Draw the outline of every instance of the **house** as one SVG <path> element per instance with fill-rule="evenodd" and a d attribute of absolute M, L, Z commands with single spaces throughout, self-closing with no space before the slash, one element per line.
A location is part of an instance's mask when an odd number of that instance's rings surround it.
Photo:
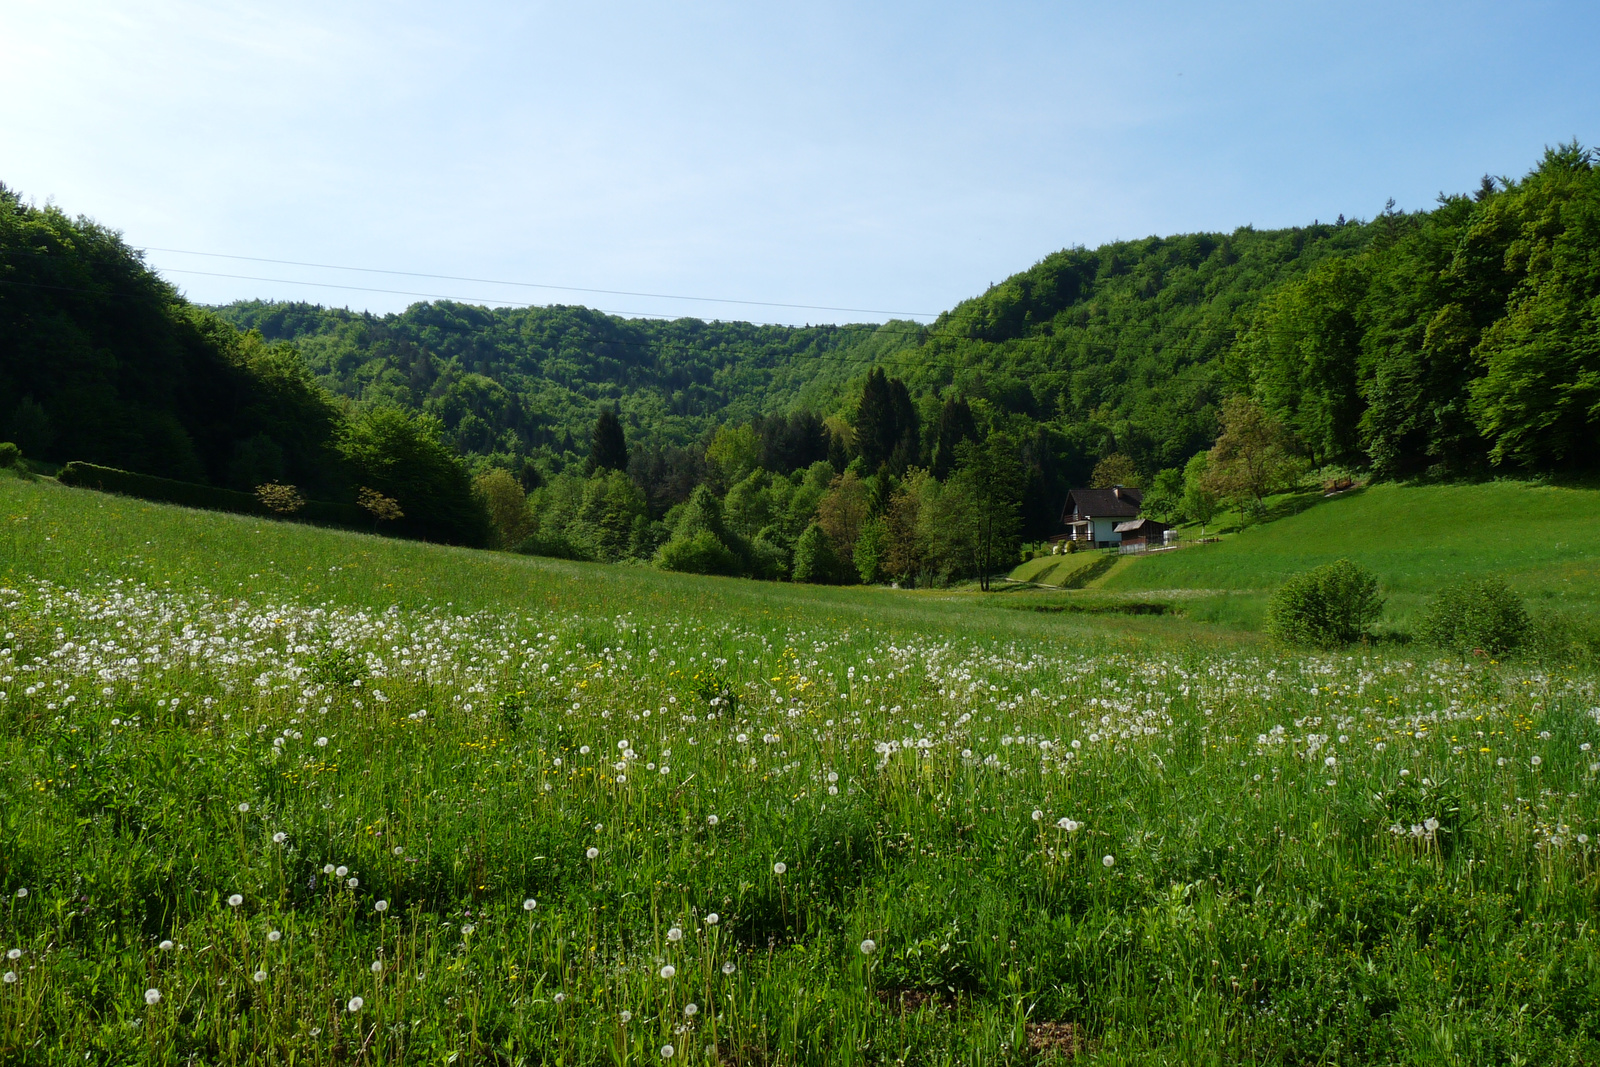
<path fill-rule="evenodd" d="M 1142 492 L 1136 488 L 1118 486 L 1104 489 L 1074 489 L 1068 493 L 1060 520 L 1066 532 L 1056 539 L 1096 547 L 1116 547 L 1122 542 L 1122 534 L 1118 532 L 1118 524 L 1138 519 L 1142 500 Z"/>

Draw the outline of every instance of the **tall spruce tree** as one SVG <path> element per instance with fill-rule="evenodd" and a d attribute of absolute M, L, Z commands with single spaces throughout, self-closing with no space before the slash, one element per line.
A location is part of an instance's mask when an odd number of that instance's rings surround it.
<path fill-rule="evenodd" d="M 623 430 L 616 408 L 602 410 L 593 429 L 589 466 L 591 472 L 611 470 L 616 471 L 626 471 L 628 466 L 628 453 Z"/>
<path fill-rule="evenodd" d="M 875 367 L 868 374 L 858 406 L 855 427 L 857 452 L 868 472 L 874 472 L 892 457 L 897 437 L 897 423 L 890 384 L 883 370 Z"/>
<path fill-rule="evenodd" d="M 906 384 L 902 379 L 896 378 L 889 381 L 891 406 L 895 424 L 895 437 L 889 460 L 890 467 L 897 476 L 921 460 L 921 441 L 920 420 Z"/>
<path fill-rule="evenodd" d="M 979 436 L 970 406 L 963 396 L 946 401 L 941 411 L 931 459 L 933 475 L 941 481 L 947 480 L 957 465 L 959 445 L 967 441 L 977 441 Z"/>

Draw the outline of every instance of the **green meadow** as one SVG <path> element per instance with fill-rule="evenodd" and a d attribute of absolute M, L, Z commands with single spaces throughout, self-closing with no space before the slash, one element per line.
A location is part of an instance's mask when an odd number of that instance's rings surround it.
<path fill-rule="evenodd" d="M 1593 923 L 1600 886 L 1600 678 L 1590 666 L 1534 657 L 1460 660 L 1394 641 L 1336 654 L 1297 654 L 1263 644 L 1243 608 L 1209 623 L 1206 605 L 1257 602 L 1286 573 L 1346 554 L 1381 574 L 1399 628 L 1430 591 L 1462 571 L 1514 578 L 1534 607 L 1593 608 L 1594 493 L 1513 486 L 1366 489 L 1205 546 L 1120 563 L 1087 590 L 995 593 L 811 588 L 479 552 L 190 511 L 0 476 L 0 1061 L 11 1063 L 382 1064 L 1582 1064 L 1600 1061 L 1600 960 Z M 1176 615 L 1052 610 L 1141 599 L 1176 603 Z"/>
<path fill-rule="evenodd" d="M 1317 494 L 1275 498 L 1271 503 L 1284 517 L 1238 529 L 1236 520 L 1221 542 L 1125 560 L 1095 587 L 1109 593 L 1170 597 L 1192 616 L 1257 629 L 1271 591 L 1290 575 L 1341 558 L 1351 558 L 1377 573 L 1389 602 L 1383 626 L 1406 630 L 1429 596 L 1463 577 L 1499 577 L 1524 596 L 1532 612 L 1558 612 L 1589 620 L 1600 615 L 1600 491 L 1512 481 L 1418 486 L 1379 484 L 1324 500 Z M 1198 527 L 1185 527 L 1184 537 L 1198 537 Z"/>

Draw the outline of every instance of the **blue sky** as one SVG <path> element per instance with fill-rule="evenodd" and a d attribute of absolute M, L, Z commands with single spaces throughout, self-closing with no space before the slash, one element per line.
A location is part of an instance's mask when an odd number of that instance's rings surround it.
<path fill-rule="evenodd" d="M 222 3 L 5 0 L 0 14 L 0 182 L 122 230 L 151 260 L 196 301 L 290 297 L 385 312 L 417 298 L 338 285 L 500 302 L 581 303 L 614 311 L 787 322 L 868 321 L 893 313 L 937 313 L 1061 247 L 1154 235 L 1374 215 L 1391 196 L 1404 208 L 1428 207 L 1441 190 L 1471 190 L 1482 173 L 1522 175 L 1549 143 L 1600 140 L 1600 5 L 1591 3 L 857 4 Z M 196 256 L 196 252 L 643 293 L 812 305 L 793 307 L 580 292 L 330 270 Z"/>

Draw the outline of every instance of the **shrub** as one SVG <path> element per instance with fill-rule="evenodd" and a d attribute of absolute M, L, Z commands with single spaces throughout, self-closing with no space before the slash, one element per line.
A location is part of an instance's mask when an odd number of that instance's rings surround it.
<path fill-rule="evenodd" d="M 358 505 L 373 516 L 374 521 L 398 521 L 404 518 L 404 512 L 397 500 L 368 487 L 362 486 L 358 492 Z"/>
<path fill-rule="evenodd" d="M 1584 612 L 1558 608 L 1543 610 L 1531 620 L 1523 646 L 1537 656 L 1564 661 L 1581 661 L 1600 657 L 1600 621 Z"/>
<path fill-rule="evenodd" d="M 304 508 L 306 502 L 295 486 L 277 483 L 268 483 L 257 486 L 255 496 L 270 511 L 281 514 L 291 514 Z"/>
<path fill-rule="evenodd" d="M 1520 598 L 1502 580 L 1491 578 L 1480 581 L 1463 581 L 1438 593 L 1429 603 L 1420 626 L 1419 637 L 1429 644 L 1459 652 L 1478 650 L 1494 655 L 1503 654 L 1523 644 L 1529 636 L 1530 618 Z"/>
<path fill-rule="evenodd" d="M 12 442 L 0 442 L 0 468 L 6 468 L 20 466 L 22 454 L 20 448 Z"/>
<path fill-rule="evenodd" d="M 1271 635 L 1290 644 L 1330 647 L 1353 642 L 1363 637 L 1381 613 L 1385 601 L 1378 594 L 1378 582 L 1374 573 L 1347 559 L 1342 559 L 1290 578 L 1273 596 L 1268 613 L 1268 630 Z"/>
<path fill-rule="evenodd" d="M 738 575 L 742 570 L 739 558 L 709 530 L 703 529 L 687 537 L 676 536 L 658 551 L 656 558 L 657 565 L 667 570 L 699 574 L 726 575 Z"/>

